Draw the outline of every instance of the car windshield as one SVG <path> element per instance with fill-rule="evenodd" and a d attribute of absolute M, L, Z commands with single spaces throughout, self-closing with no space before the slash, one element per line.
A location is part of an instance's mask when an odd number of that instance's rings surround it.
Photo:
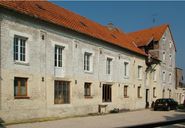
<path fill-rule="evenodd" d="M 156 100 L 156 103 L 165 103 L 166 101 L 166 99 L 160 99 Z"/>

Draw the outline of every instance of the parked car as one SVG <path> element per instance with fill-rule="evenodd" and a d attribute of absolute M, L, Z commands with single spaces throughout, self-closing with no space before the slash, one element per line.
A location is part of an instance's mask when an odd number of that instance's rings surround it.
<path fill-rule="evenodd" d="M 157 99 L 154 104 L 154 111 L 159 110 L 167 110 L 168 111 L 173 109 L 177 109 L 178 104 L 179 103 L 174 100 L 175 99 L 169 98 L 160 98 L 162 99 Z"/>

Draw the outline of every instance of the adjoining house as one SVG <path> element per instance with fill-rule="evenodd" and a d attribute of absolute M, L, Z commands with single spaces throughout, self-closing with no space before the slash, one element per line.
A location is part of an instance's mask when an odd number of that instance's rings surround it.
<path fill-rule="evenodd" d="M 183 79 L 183 69 L 176 67 L 176 80 L 175 93 L 175 97 L 179 104 L 183 104 L 185 99 L 185 83 L 183 81 L 184 77 Z"/>
<path fill-rule="evenodd" d="M 165 24 L 160 26 L 154 27 L 147 29 L 134 32 L 127 34 L 135 39 L 134 40 L 137 46 L 145 51 L 152 59 L 150 59 L 146 62 L 147 68 L 146 74 L 147 78 L 150 77 L 146 81 L 146 92 L 150 90 L 151 92 L 155 92 L 156 91 L 160 96 L 161 97 L 175 97 L 175 81 L 176 77 L 175 72 L 176 62 L 175 64 L 176 49 L 172 34 L 169 25 Z M 154 97 L 149 99 L 150 102 L 154 100 L 155 102 L 155 98 L 159 98 L 160 97 L 155 97 L 155 95 L 152 96 Z"/>
<path fill-rule="evenodd" d="M 157 98 L 164 97 L 173 97 L 175 85 L 175 45 L 168 25 L 163 25 L 155 28 L 155 33 L 151 32 L 151 35 L 142 34 L 138 42 L 136 34 L 127 34 L 122 31 L 111 24 L 104 26 L 49 2 L 45 1 L 33 1 L 29 2 L 9 1 L 0 1 L 0 87 L 0 116 L 4 121 L 9 121 L 36 118 L 49 117 L 63 117 L 67 116 L 101 112 L 107 112 L 115 108 L 132 110 L 145 108 L 150 106 L 152 102 Z M 138 32 L 143 33 L 145 31 L 150 31 L 151 29 Z"/>

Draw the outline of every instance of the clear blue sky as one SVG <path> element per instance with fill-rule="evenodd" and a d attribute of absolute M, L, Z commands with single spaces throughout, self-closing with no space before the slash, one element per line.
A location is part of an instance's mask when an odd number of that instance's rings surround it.
<path fill-rule="evenodd" d="M 176 63 L 177 67 L 184 69 L 184 75 L 185 73 L 185 52 L 184 54 L 185 48 L 185 1 L 181 1 L 177 2 L 173 1 L 167 2 L 156 1 L 151 2 L 147 1 L 139 2 L 130 1 L 132 2 L 124 1 L 115 1 L 117 2 L 109 1 L 90 1 L 92 2 L 83 1 L 73 2 L 75 1 L 70 2 L 64 1 L 55 1 L 57 2 L 52 1 L 52 2 L 81 15 L 86 17 L 103 25 L 105 25 L 110 22 L 111 22 L 116 26 L 120 28 L 125 32 L 131 32 L 150 27 L 162 24 L 167 23 L 169 24 L 175 41 L 177 50 L 176 57 Z M 155 18 L 155 23 L 153 22 L 153 18 Z"/>

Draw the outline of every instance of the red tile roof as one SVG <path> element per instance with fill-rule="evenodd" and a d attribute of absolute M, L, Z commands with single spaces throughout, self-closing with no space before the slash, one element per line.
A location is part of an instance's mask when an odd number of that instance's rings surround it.
<path fill-rule="evenodd" d="M 8 9 L 13 10 L 19 13 L 25 14 L 45 21 L 70 29 L 75 31 L 101 40 L 121 47 L 142 55 L 147 55 L 141 49 L 137 48 L 133 42 L 132 43 L 133 40 L 123 32 L 117 29 L 111 30 L 110 30 L 105 26 L 99 24 L 84 17 L 79 15 L 72 12 L 47 1 L 19 1 L 0 1 L 0 6 Z"/>
<path fill-rule="evenodd" d="M 152 40 L 159 41 L 167 28 L 170 26 L 166 24 L 163 25 L 159 25 L 161 26 L 154 27 L 147 29 L 141 30 L 134 32 L 128 33 L 128 35 L 132 37 L 133 39 L 134 37 L 134 40 L 137 46 L 140 46 L 138 47 L 148 45 L 148 43 Z"/>

